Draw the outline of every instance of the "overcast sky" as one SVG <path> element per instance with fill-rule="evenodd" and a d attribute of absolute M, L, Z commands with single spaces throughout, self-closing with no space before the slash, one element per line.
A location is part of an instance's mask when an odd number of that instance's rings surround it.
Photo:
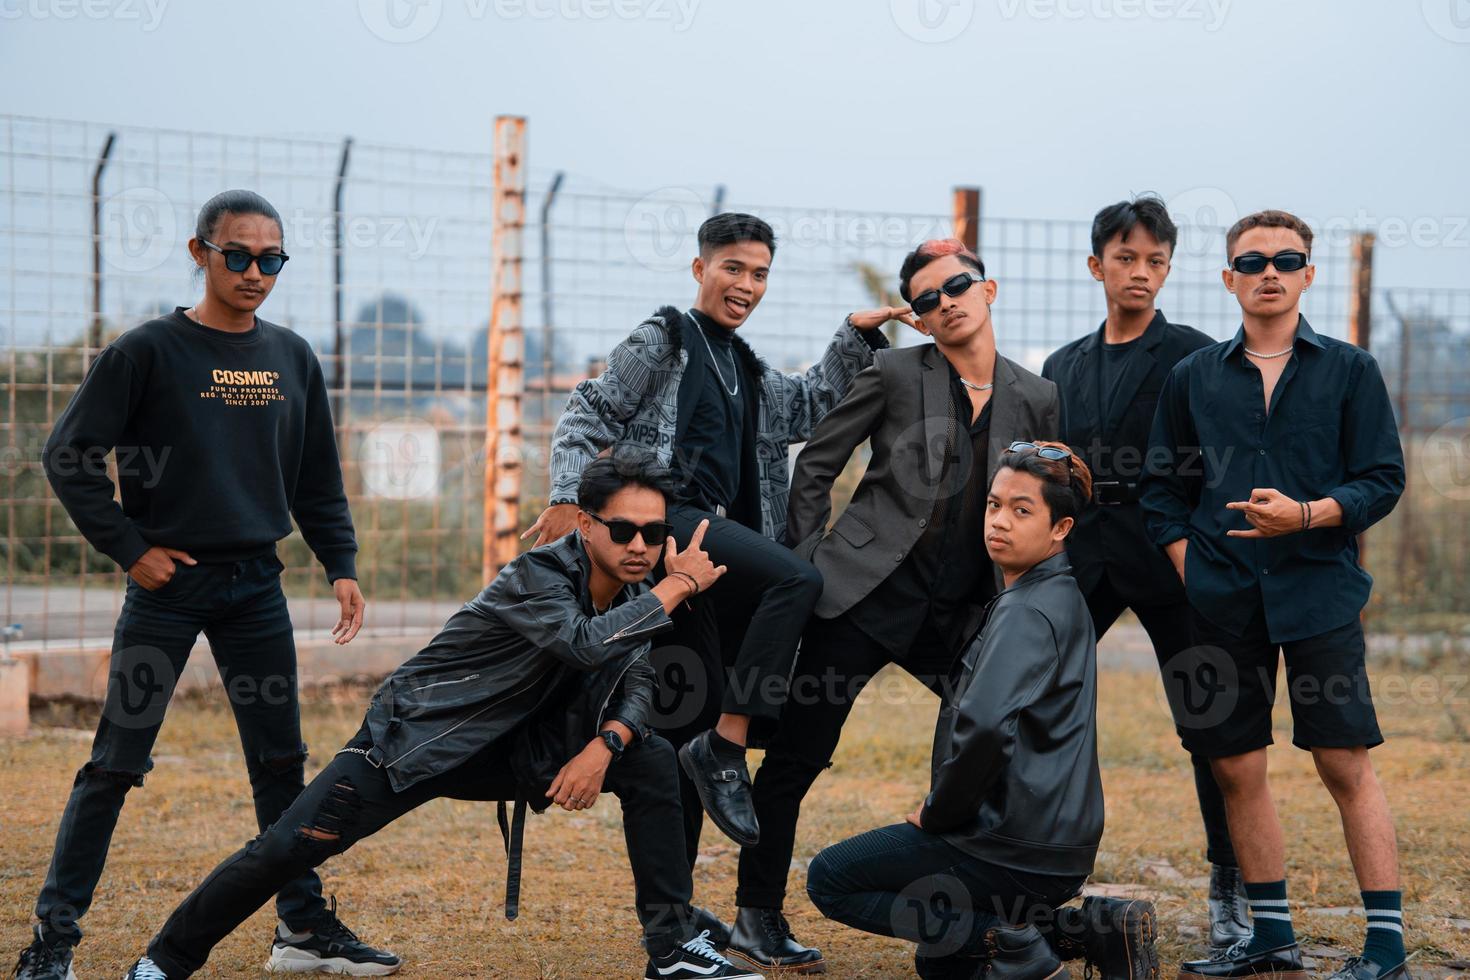
<path fill-rule="evenodd" d="M 952 184 L 981 184 L 988 215 L 1087 219 L 1100 205 L 1138 191 L 1158 191 L 1186 216 L 1219 222 L 1264 206 L 1288 207 L 1313 220 L 1380 230 L 1380 283 L 1470 287 L 1470 196 L 1465 185 L 1470 135 L 1470 0 L 779 0 L 262 0 L 229 4 L 199 0 L 0 0 L 0 112 L 138 125 L 282 135 L 352 135 L 362 141 L 486 151 L 494 115 L 517 112 L 529 117 L 531 164 L 538 172 L 559 169 L 627 189 L 724 183 L 734 199 L 780 205 L 943 212 Z"/>

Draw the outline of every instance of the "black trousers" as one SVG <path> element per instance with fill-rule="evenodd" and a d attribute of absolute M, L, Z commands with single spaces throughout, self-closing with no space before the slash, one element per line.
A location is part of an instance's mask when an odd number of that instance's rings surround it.
<path fill-rule="evenodd" d="M 1085 597 L 1099 641 L 1125 609 L 1131 608 L 1148 634 L 1162 673 L 1173 658 L 1194 645 L 1193 615 L 1186 601 L 1156 606 L 1132 605 L 1118 593 L 1105 573 Z M 1216 781 L 1207 755 L 1191 754 L 1196 793 L 1206 835 L 1207 859 L 1211 864 L 1234 867 L 1237 861 L 1229 833 L 1223 796 Z M 1184 724 L 1175 710 L 1176 729 L 1184 739 Z M 1166 675 L 1163 679 L 1166 686 L 1174 682 Z M 1171 696 L 1170 705 L 1178 705 L 1179 701 Z"/>
<path fill-rule="evenodd" d="M 1051 927 L 1054 910 L 1078 893 L 1086 877 L 1007 868 L 959 849 L 942 837 L 903 823 L 872 830 L 827 847 L 810 864 L 807 888 L 809 897 L 824 916 L 865 932 L 904 939 L 917 944 L 915 964 L 918 975 L 926 980 L 976 976 L 985 930 L 1000 924 Z"/>
<path fill-rule="evenodd" d="M 680 547 L 686 547 L 700 520 L 710 520 L 702 546 L 716 565 L 726 565 L 727 571 L 709 593 L 699 595 L 673 613 L 674 629 L 657 638 L 651 658 L 659 677 L 659 694 L 651 724 L 677 748 L 715 724 L 722 712 L 750 716 L 749 745 L 762 748 L 772 735 L 783 708 L 800 637 L 822 590 L 822 579 L 815 567 L 785 547 L 734 521 L 688 505 L 670 507 L 668 518 Z M 685 823 L 684 839 L 690 868 L 696 860 L 704 813 L 696 789 L 680 770 L 679 776 Z"/>
<path fill-rule="evenodd" d="M 829 620 L 814 617 L 808 626 L 780 726 L 754 779 L 753 797 L 761 832 L 759 844 L 741 850 L 736 900 L 739 907 L 782 908 L 801 802 L 820 772 L 829 765 L 854 701 L 874 675 L 891 662 L 896 663 L 943 700 L 947 696 L 949 675 L 957 652 L 945 643 L 931 621 L 926 621 L 905 654 L 895 659 L 888 650 L 844 616 Z"/>
<path fill-rule="evenodd" d="M 259 908 L 279 888 L 428 801 L 440 797 L 467 800 L 511 800 L 517 795 L 506 752 L 496 743 L 455 768 L 395 793 L 385 772 L 354 751 L 338 753 L 273 826 L 219 864 L 176 909 L 149 945 L 148 954 L 172 979 L 186 977 L 203 966 L 212 949 Z M 650 952 L 662 954 L 686 938 L 690 920 L 691 874 L 680 849 L 680 813 L 675 788 L 676 762 L 672 747 L 660 737 L 633 742 L 607 772 L 604 789 L 617 795 L 622 806 L 626 842 L 635 883 L 635 903 Z"/>
<path fill-rule="evenodd" d="M 173 579 L 156 591 L 145 590 L 130 579 L 113 638 L 106 698 L 88 762 L 78 772 L 58 828 L 52 860 L 34 912 L 48 934 L 76 944 L 83 934 L 77 921 L 87 912 L 103 871 L 120 812 L 131 789 L 141 786 L 152 765 L 151 753 L 173 693 L 201 631 L 206 635 L 235 717 L 259 828 L 269 827 L 303 790 L 306 749 L 301 736 L 293 628 L 280 583 L 281 562 L 273 555 L 243 562 L 179 565 Z M 325 909 L 318 877 L 307 867 L 297 876 L 278 882 L 277 913 L 294 931 L 310 930 Z"/>

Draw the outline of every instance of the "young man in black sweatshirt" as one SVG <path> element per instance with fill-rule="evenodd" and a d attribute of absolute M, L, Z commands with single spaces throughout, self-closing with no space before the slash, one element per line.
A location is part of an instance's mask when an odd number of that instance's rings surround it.
<path fill-rule="evenodd" d="M 301 738 L 293 629 L 280 583 L 275 543 L 290 533 L 292 516 L 326 572 L 342 611 L 332 634 L 338 643 L 349 643 L 363 624 L 364 599 L 355 580 L 355 542 L 322 371 L 307 341 L 255 316 L 286 262 L 279 216 L 268 202 L 249 191 L 227 191 L 205 203 L 189 246 L 206 284 L 203 301 L 129 330 L 101 352 L 47 441 L 42 460 L 50 482 L 81 534 L 128 573 L 127 591 L 114 633 L 107 696 L 89 760 L 78 773 L 60 824 L 49 870 L 35 909 L 35 940 L 21 955 L 16 972 L 24 980 L 66 980 L 82 932 L 77 923 L 91 904 L 124 799 L 152 768 L 151 751 L 172 694 L 200 631 L 207 635 L 239 727 L 259 827 L 268 827 L 302 791 L 306 747 Z M 397 958 L 358 941 L 323 902 L 320 880 L 309 871 L 283 887 L 276 899 L 280 925 L 272 942 L 305 963 L 332 958 L 354 974 L 364 964 L 397 966 Z M 105 466 L 109 451 L 116 454 L 120 505 Z"/>

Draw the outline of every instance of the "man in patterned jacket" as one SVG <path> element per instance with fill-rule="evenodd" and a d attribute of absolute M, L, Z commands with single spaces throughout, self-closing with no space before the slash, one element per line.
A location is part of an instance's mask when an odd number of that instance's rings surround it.
<path fill-rule="evenodd" d="M 541 545 L 572 530 L 578 474 L 597 455 L 620 443 L 645 446 L 676 473 L 680 485 L 668 518 L 681 540 L 703 520 L 710 521 L 703 547 L 730 572 L 722 579 L 718 608 L 700 595 L 675 620 L 679 639 L 653 652 L 660 677 L 662 734 L 680 748 L 687 851 L 691 866 L 696 858 L 703 808 L 722 831 L 744 846 L 759 841 L 744 757 L 747 744 L 763 745 L 779 716 L 800 635 L 823 588 L 819 572 L 783 545 L 788 492 L 788 445 L 806 441 L 817 422 L 845 396 L 855 376 L 873 362 L 873 352 L 888 345 L 876 322 L 846 320 L 817 363 L 803 373 L 784 374 L 770 367 L 735 335 L 765 294 L 776 239 L 768 223 L 748 214 L 728 213 L 709 218 L 698 231 L 699 254 L 691 264 L 699 295 L 688 312 L 663 306 L 611 352 L 604 374 L 577 385 L 556 427 L 552 442 L 550 505 L 527 532 Z"/>

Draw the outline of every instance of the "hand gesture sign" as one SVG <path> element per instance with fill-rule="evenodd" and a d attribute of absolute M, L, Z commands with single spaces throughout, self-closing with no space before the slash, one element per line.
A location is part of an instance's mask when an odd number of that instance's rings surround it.
<path fill-rule="evenodd" d="M 665 544 L 664 561 L 667 572 L 671 575 L 678 573 L 689 576 L 696 582 L 699 592 L 704 592 L 718 580 L 727 570 L 725 565 L 715 566 L 706 552 L 702 550 L 702 544 L 710 522 L 706 518 L 696 527 L 684 551 L 679 551 L 674 537 L 670 535 Z"/>
<path fill-rule="evenodd" d="M 909 306 L 897 307 L 885 307 L 849 314 L 848 321 L 857 330 L 870 330 L 881 326 L 890 320 L 896 320 L 918 330 L 918 319 Z"/>
<path fill-rule="evenodd" d="M 1274 489 L 1252 489 L 1249 501 L 1227 502 L 1226 509 L 1242 511 L 1252 527 L 1246 530 L 1228 530 L 1227 537 L 1260 538 L 1273 537 L 1296 532 L 1302 530 L 1304 522 L 1304 510 L 1301 503 Z"/>

